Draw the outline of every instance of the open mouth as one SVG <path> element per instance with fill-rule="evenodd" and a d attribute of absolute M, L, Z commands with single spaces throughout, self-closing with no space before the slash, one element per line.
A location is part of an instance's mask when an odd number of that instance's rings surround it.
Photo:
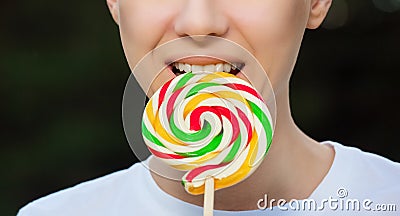
<path fill-rule="evenodd" d="M 186 73 L 191 72 L 195 73 L 202 72 L 211 72 L 209 73 L 218 72 L 224 72 L 236 75 L 240 72 L 244 65 L 243 63 L 234 63 L 230 64 L 230 63 L 223 62 L 216 64 L 198 65 L 190 64 L 182 62 L 173 62 L 168 66 L 173 73 L 177 76 Z"/>

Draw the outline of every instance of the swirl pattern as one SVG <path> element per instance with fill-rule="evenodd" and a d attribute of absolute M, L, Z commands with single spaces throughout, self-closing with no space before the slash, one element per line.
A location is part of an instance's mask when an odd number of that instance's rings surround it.
<path fill-rule="evenodd" d="M 147 104 L 143 115 L 142 132 L 144 140 L 151 153 L 175 169 L 187 171 L 182 180 L 185 190 L 191 194 L 204 194 L 204 179 L 210 176 L 214 178 L 216 190 L 234 185 L 248 177 L 258 166 L 267 153 L 271 143 L 273 134 L 272 119 L 269 110 L 261 96 L 249 83 L 230 74 L 222 72 L 214 73 L 188 73 L 178 76 L 164 84 L 153 96 Z"/>

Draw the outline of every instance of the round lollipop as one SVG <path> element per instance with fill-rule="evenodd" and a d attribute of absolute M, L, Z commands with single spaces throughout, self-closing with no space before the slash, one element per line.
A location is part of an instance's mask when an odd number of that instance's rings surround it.
<path fill-rule="evenodd" d="M 153 155 L 175 169 L 187 171 L 182 178 L 182 183 L 188 193 L 193 194 L 204 194 L 206 178 L 213 178 L 215 190 L 228 187 L 240 182 L 250 175 L 258 166 L 267 153 L 271 143 L 273 132 L 271 115 L 262 97 L 249 83 L 233 75 L 223 72 L 205 73 L 188 73 L 178 76 L 164 84 L 151 98 L 145 108 L 142 124 L 142 132 L 144 140 L 148 148 Z"/>

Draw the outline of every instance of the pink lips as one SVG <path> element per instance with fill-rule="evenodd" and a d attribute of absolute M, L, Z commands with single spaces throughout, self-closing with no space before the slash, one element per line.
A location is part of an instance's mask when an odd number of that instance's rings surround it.
<path fill-rule="evenodd" d="M 216 58 L 199 56 L 194 56 L 196 57 L 189 57 L 181 59 L 175 62 L 184 63 L 185 63 L 193 65 L 206 65 L 222 63 L 227 63 Z"/>

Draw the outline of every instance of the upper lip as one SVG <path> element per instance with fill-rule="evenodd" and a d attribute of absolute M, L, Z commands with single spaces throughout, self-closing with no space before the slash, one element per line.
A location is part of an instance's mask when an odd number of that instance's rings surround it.
<path fill-rule="evenodd" d="M 243 66 L 247 65 L 248 61 L 252 61 L 251 54 L 238 44 L 227 39 L 214 36 L 199 36 L 201 40 L 194 42 L 192 38 L 197 36 L 189 36 L 187 37 L 179 38 L 171 41 L 164 44 L 154 51 L 152 55 L 156 59 L 158 58 L 163 59 L 164 67 L 176 62 L 181 63 L 185 63 L 193 65 L 206 65 L 224 63 L 228 63 L 235 66 Z"/>
<path fill-rule="evenodd" d="M 223 63 L 228 63 L 232 64 L 231 62 L 227 62 L 213 57 L 197 56 L 192 56 L 194 57 L 188 57 L 175 61 L 176 62 L 189 64 L 194 65 L 207 65 Z"/>

